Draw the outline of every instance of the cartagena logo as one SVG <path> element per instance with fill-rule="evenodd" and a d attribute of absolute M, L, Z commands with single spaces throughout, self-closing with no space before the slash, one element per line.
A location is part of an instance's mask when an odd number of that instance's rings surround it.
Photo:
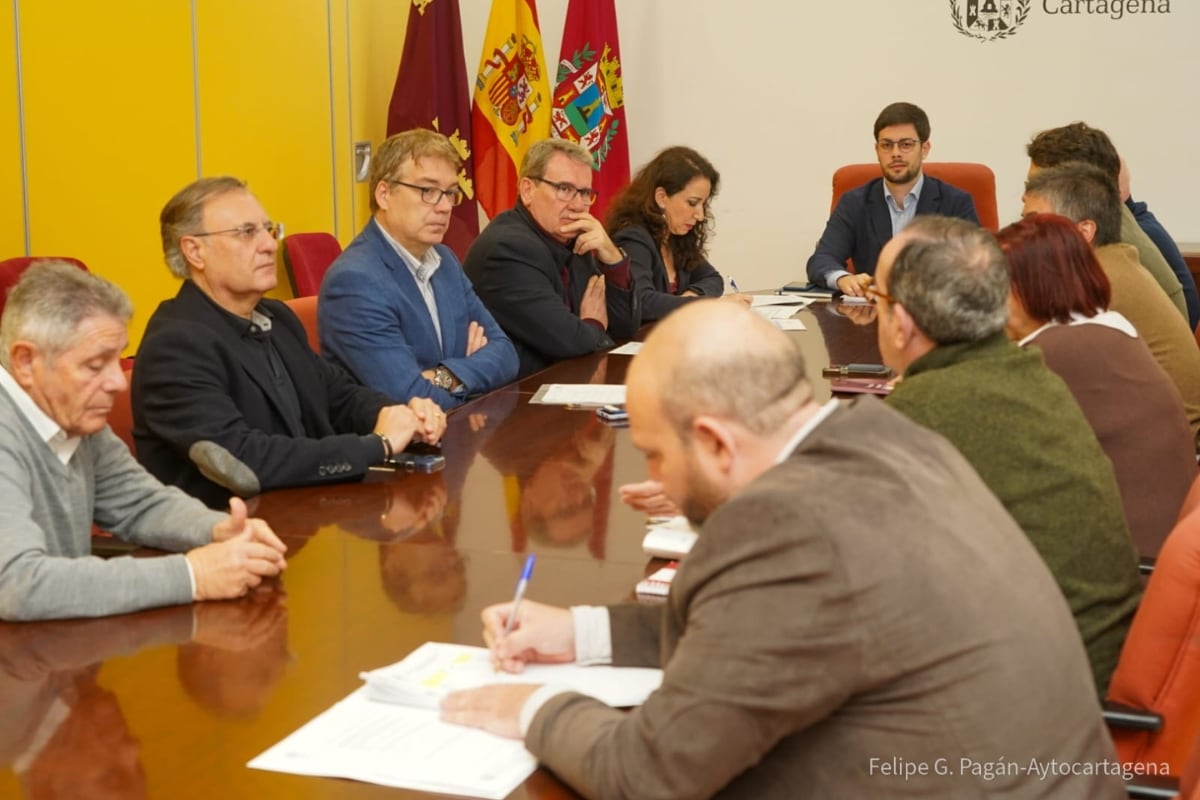
<path fill-rule="evenodd" d="M 1030 0 L 965 0 L 965 14 L 957 0 L 950 0 L 951 15 L 956 29 L 962 34 L 983 41 L 993 41 L 1007 38 L 1015 34 L 1020 27 L 1024 23 L 1029 12 Z"/>

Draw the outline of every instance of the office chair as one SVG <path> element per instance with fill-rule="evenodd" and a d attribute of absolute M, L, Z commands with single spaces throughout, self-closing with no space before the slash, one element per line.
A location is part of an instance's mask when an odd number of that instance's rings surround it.
<path fill-rule="evenodd" d="M 298 298 L 317 295 L 325 272 L 343 249 L 335 238 L 329 233 L 296 233 L 283 238 L 283 252 L 284 262 L 294 296 Z"/>
<path fill-rule="evenodd" d="M 132 432 L 133 426 L 131 392 L 133 366 L 129 364 L 123 366 L 127 384 L 125 390 L 119 393 L 114 399 L 113 407 L 108 416 L 108 424 L 110 428 L 126 445 L 132 454 L 136 455 L 136 451 Z"/>
<path fill-rule="evenodd" d="M 317 297 L 315 294 L 310 296 L 302 296 L 284 301 L 300 320 L 306 331 L 308 343 L 314 352 L 320 353 L 317 311 Z"/>
<path fill-rule="evenodd" d="M 971 194 L 982 226 L 992 231 L 998 231 L 999 225 L 994 172 L 984 164 L 969 162 L 925 162 L 922 167 L 925 174 L 939 179 Z M 834 209 L 842 194 L 882 175 L 878 163 L 847 164 L 837 169 L 833 175 L 832 184 L 833 189 L 830 210 Z"/>
<path fill-rule="evenodd" d="M 0 261 L 0 312 L 2 312 L 9 289 L 16 283 L 20 276 L 29 266 L 38 261 L 61 261 L 73 264 L 86 272 L 89 268 L 80 260 L 72 257 L 44 256 L 28 256 L 11 258 Z"/>
<path fill-rule="evenodd" d="M 1200 731 L 1200 509 L 1182 518 L 1166 539 L 1125 642 L 1107 692 L 1105 711 L 1121 763 L 1168 764 L 1171 776 L 1181 776 L 1193 744 Z"/>

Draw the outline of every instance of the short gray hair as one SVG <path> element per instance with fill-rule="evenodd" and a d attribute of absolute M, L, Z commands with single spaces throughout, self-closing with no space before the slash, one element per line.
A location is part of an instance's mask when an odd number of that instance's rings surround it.
<path fill-rule="evenodd" d="M 172 274 L 181 279 L 189 278 L 189 267 L 180 247 L 181 237 L 199 232 L 201 226 L 205 204 L 214 197 L 238 191 L 248 191 L 246 183 L 240 179 L 228 176 L 202 178 L 188 185 L 178 192 L 169 200 L 160 213 L 160 229 L 165 262 Z"/>
<path fill-rule="evenodd" d="M 550 159 L 556 154 L 562 154 L 572 161 L 594 169 L 594 159 L 587 149 L 573 141 L 552 137 L 535 142 L 530 146 L 521 163 L 519 174 L 520 178 L 543 178 Z"/>
<path fill-rule="evenodd" d="M 899 252 L 888 274 L 886 290 L 893 301 L 904 306 L 922 332 L 939 345 L 980 341 L 1002 330 L 1007 322 L 1010 279 L 1008 263 L 993 235 L 972 222 L 926 214 L 916 218 L 901 234 L 910 239 Z"/>
<path fill-rule="evenodd" d="M 47 260 L 34 262 L 22 275 L 9 292 L 0 323 L 0 365 L 9 368 L 12 344 L 22 340 L 32 342 L 52 360 L 70 346 L 76 338 L 79 326 L 87 319 L 100 315 L 113 317 L 127 324 L 132 314 L 132 304 L 124 292 L 111 282 L 64 261 Z"/>
<path fill-rule="evenodd" d="M 1060 165 L 1042 169 L 1026 180 L 1025 194 L 1042 198 L 1059 214 L 1077 223 L 1087 220 L 1093 221 L 1096 229 L 1092 245 L 1099 247 L 1121 241 L 1122 203 L 1118 184 L 1111 176 L 1099 167 L 1082 162 L 1066 162 Z"/>

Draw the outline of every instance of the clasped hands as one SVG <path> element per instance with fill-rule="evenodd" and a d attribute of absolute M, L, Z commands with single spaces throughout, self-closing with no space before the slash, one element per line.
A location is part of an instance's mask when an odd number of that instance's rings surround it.
<path fill-rule="evenodd" d="M 230 501 L 230 515 L 212 528 L 212 543 L 189 551 L 185 556 L 191 566 L 195 584 L 193 599 L 197 601 L 233 598 L 243 596 L 262 582 L 264 578 L 273 577 L 286 569 L 285 553 L 288 548 L 262 519 L 248 517 L 246 505 L 242 499 L 233 496 Z"/>

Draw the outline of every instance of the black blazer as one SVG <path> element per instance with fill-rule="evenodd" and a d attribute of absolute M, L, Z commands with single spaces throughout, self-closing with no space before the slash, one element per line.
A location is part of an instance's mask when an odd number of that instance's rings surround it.
<path fill-rule="evenodd" d="M 629 254 L 635 289 L 640 301 L 643 322 L 661 319 L 671 311 L 697 298 L 680 296 L 684 292 L 690 290 L 703 297 L 720 297 L 724 292 L 724 279 L 706 260 L 690 270 L 677 270 L 676 277 L 678 286 L 675 293 L 670 292 L 666 268 L 659 248 L 646 228 L 640 225 L 634 225 L 618 231 L 612 235 L 613 242 Z"/>
<path fill-rule="evenodd" d="M 850 191 L 841 197 L 830 218 L 813 254 L 806 263 L 809 282 L 823 287 L 827 287 L 826 276 L 832 272 L 847 269 L 846 260 L 852 258 L 856 272 L 874 274 L 879 254 L 884 244 L 892 238 L 892 224 L 880 177 Z M 959 218 L 979 223 L 971 194 L 926 174 L 916 211 L 916 215 L 933 214 Z"/>
<path fill-rule="evenodd" d="M 132 384 L 133 430 L 139 461 L 162 482 L 175 485 L 216 508 L 227 504 L 230 492 L 205 478 L 188 458 L 188 449 L 197 441 L 210 440 L 226 448 L 257 474 L 262 490 L 359 478 L 383 457 L 382 444 L 371 433 L 380 409 L 391 402 L 386 396 L 358 384 L 345 371 L 320 358 L 310 348 L 301 322 L 282 301 L 263 299 L 258 308 L 272 316 L 272 340 L 297 391 L 303 427 L 287 424 L 275 387 L 248 356 L 245 343 L 224 312 L 188 279 L 173 299 L 162 302 L 150 320 L 136 358 Z"/>
<path fill-rule="evenodd" d="M 515 345 L 520 361 L 519 378 L 560 361 L 613 347 L 613 338 L 631 338 L 642 322 L 634 281 L 626 291 L 606 281 L 608 321 L 607 331 L 578 317 L 578 308 L 591 276 L 603 274 L 592 254 L 580 256 L 539 229 L 527 210 L 519 204 L 514 208 L 498 214 L 472 244 L 462 264 L 480 299 Z M 565 266 L 568 272 L 568 284 L 564 286 L 560 270 Z"/>

